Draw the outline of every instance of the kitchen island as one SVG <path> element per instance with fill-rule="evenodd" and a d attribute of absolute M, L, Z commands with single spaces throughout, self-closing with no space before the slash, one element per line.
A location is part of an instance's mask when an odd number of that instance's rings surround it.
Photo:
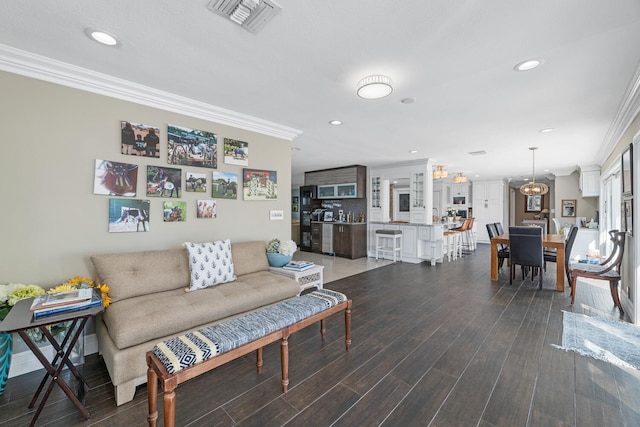
<path fill-rule="evenodd" d="M 417 263 L 428 261 L 433 265 L 443 261 L 443 253 L 442 249 L 443 237 L 443 232 L 448 229 L 460 226 L 461 222 L 441 222 L 430 224 L 414 224 L 406 222 L 399 222 L 370 222 L 368 228 L 368 248 L 367 255 L 370 257 L 375 257 L 376 249 L 376 231 L 381 229 L 388 230 L 398 230 L 402 231 L 402 254 L 401 258 L 402 262 Z M 391 255 L 382 256 L 386 259 L 392 259 Z"/>

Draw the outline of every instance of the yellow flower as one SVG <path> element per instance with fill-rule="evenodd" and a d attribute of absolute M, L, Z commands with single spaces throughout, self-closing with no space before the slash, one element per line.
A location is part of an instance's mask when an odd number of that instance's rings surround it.
<path fill-rule="evenodd" d="M 50 294 L 62 292 L 69 291 L 76 289 L 76 287 L 68 283 L 64 283 L 66 284 L 59 285 L 54 288 L 51 289 L 47 292 Z"/>
<path fill-rule="evenodd" d="M 98 284 L 92 279 L 80 276 L 75 277 L 68 280 L 68 281 L 49 290 L 48 293 L 54 293 L 68 291 L 76 289 L 89 288 L 95 288 L 100 289 L 103 305 L 106 309 L 109 305 L 112 299 L 108 296 L 109 288 L 106 284 Z"/>

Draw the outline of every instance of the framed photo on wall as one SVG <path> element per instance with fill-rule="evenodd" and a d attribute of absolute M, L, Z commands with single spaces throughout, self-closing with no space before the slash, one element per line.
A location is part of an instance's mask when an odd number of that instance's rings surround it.
<path fill-rule="evenodd" d="M 540 212 L 542 209 L 542 204 L 543 204 L 542 200 L 542 195 L 529 195 L 525 196 L 525 211 L 528 212 Z"/>
<path fill-rule="evenodd" d="M 576 215 L 576 200 L 574 199 L 570 199 L 568 200 L 562 200 L 562 204 L 561 209 L 562 207 L 561 216 L 564 217 L 575 217 Z"/>
<path fill-rule="evenodd" d="M 150 229 L 149 224 L 150 202 L 149 200 L 115 198 L 109 199 L 109 217 L 108 232 L 148 232 Z"/>
<path fill-rule="evenodd" d="M 277 199 L 277 172 L 268 170 L 247 169 L 243 169 L 243 190 L 244 200 L 273 200 Z"/>
<path fill-rule="evenodd" d="M 631 143 L 628 148 L 623 152 L 621 157 L 622 167 L 622 195 L 629 196 L 633 195 L 633 147 Z"/>
<path fill-rule="evenodd" d="M 212 174 L 212 187 L 211 196 L 216 198 L 237 199 L 238 187 L 238 175 L 233 173 L 219 172 L 214 171 Z"/>
<path fill-rule="evenodd" d="M 249 150 L 248 143 L 242 141 L 224 138 L 224 163 L 242 166 L 249 166 Z"/>
<path fill-rule="evenodd" d="M 622 216 L 625 222 L 625 230 L 628 234 L 633 235 L 633 202 L 632 198 L 627 200 L 623 201 L 622 205 L 623 209 Z"/>
<path fill-rule="evenodd" d="M 167 145 L 168 149 L 168 164 L 193 166 L 217 169 L 217 134 L 210 132 L 168 124 L 168 141 Z"/>

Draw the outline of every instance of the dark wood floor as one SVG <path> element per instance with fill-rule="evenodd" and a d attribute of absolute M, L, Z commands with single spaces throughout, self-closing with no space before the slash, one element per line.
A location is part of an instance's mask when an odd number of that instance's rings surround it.
<path fill-rule="evenodd" d="M 327 320 L 327 338 L 323 343 L 315 326 L 296 333 L 290 341 L 290 392 L 281 394 L 278 343 L 266 347 L 264 373 L 257 376 L 252 354 L 177 387 L 177 426 L 310 426 L 430 425 L 435 426 L 640 426 L 640 373 L 551 347 L 562 342 L 562 309 L 619 319 L 607 289 L 588 285 L 580 286 L 575 306 L 571 307 L 568 290 L 564 295 L 554 291 L 555 268 L 551 265 L 545 278 L 545 289 L 537 291 L 537 283 L 517 281 L 509 287 L 506 267 L 497 283 L 489 280 L 489 247 L 481 244 L 476 253 L 454 262 L 430 266 L 399 263 L 333 282 L 326 287 L 346 293 L 354 302 L 351 352 L 345 353 L 342 316 L 337 315 Z M 116 408 L 111 384 L 100 356 L 88 356 L 83 371 L 91 388 L 86 401 L 93 418 L 86 422 L 57 389 L 37 424 L 51 426 L 146 426 L 146 386 L 139 386 L 134 401 Z M 41 372 L 10 379 L 6 393 L 0 399 L 0 426 L 28 425 L 32 413 L 26 408 L 41 376 Z"/>

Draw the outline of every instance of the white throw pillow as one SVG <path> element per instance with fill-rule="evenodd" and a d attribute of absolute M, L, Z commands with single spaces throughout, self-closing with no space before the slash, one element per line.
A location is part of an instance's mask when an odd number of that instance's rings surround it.
<path fill-rule="evenodd" d="M 231 282 L 236 280 L 232 256 L 230 239 L 204 243 L 196 243 L 186 242 L 184 243 L 188 251 L 189 257 L 189 265 L 191 274 L 190 291 L 197 290 L 223 283 Z"/>

